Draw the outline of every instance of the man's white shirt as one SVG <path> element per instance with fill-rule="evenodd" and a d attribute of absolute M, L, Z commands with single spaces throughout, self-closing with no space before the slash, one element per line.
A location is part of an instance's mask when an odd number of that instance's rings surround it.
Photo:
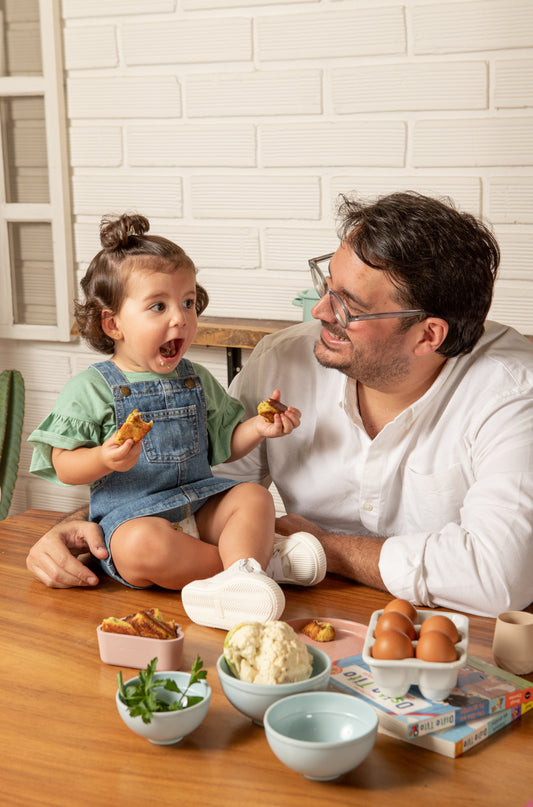
<path fill-rule="evenodd" d="M 235 478 L 276 484 L 287 512 L 298 513 L 328 531 L 350 535 L 371 535 L 388 538 L 380 554 L 380 573 L 391 594 L 425 605 L 437 605 L 489 615 L 511 608 L 523 608 L 533 600 L 533 345 L 516 331 L 496 323 L 486 323 L 486 332 L 470 354 L 448 360 L 429 391 L 384 427 L 372 441 L 365 431 L 357 406 L 357 383 L 339 371 L 322 367 L 313 355 L 321 324 L 313 321 L 291 327 L 262 340 L 229 390 L 245 404 L 247 417 L 256 414 L 257 404 L 279 387 L 282 401 L 302 410 L 301 426 L 286 437 L 266 440 L 243 460 L 221 466 L 214 472 Z"/>

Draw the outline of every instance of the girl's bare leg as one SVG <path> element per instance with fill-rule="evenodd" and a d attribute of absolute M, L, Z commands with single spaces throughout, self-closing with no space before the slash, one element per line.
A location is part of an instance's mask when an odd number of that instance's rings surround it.
<path fill-rule="evenodd" d="M 111 554 L 117 570 L 127 583 L 137 586 L 149 586 L 153 584 L 166 588 L 178 590 L 191 581 L 212 576 L 224 570 L 216 543 L 205 542 L 175 529 L 167 519 L 156 517 L 141 517 L 126 522 L 116 529 L 111 540 Z"/>
<path fill-rule="evenodd" d="M 199 533 L 203 541 L 213 544 L 218 544 L 218 550 L 224 570 L 240 559 L 254 558 L 265 570 L 270 560 L 273 547 L 275 527 L 275 506 L 271 495 L 266 489 L 255 483 L 241 483 L 223 493 L 209 499 L 195 515 Z M 197 579 L 209 576 L 198 574 Z"/>

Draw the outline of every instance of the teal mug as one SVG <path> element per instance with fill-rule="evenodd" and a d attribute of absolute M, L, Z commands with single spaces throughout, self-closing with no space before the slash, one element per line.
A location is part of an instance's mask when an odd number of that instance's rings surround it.
<path fill-rule="evenodd" d="M 298 296 L 292 300 L 292 305 L 303 308 L 303 321 L 308 321 L 312 320 L 311 310 L 318 301 L 319 297 L 317 293 L 314 289 L 307 289 L 300 292 Z"/>

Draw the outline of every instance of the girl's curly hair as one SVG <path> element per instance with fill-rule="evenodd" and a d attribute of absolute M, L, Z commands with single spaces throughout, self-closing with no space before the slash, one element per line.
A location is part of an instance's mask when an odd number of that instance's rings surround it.
<path fill-rule="evenodd" d="M 128 274 L 132 266 L 147 272 L 173 273 L 182 268 L 196 270 L 193 262 L 180 246 L 164 237 L 146 234 L 149 229 L 149 219 L 137 214 L 124 214 L 119 217 L 103 217 L 100 227 L 100 238 L 102 249 L 92 260 L 81 283 L 86 302 L 75 302 L 75 313 L 80 335 L 97 351 L 109 354 L 114 352 L 114 342 L 102 329 L 101 321 L 103 309 L 119 312 L 124 299 Z M 209 301 L 207 291 L 196 283 L 196 311 L 198 315 L 204 311 Z"/>

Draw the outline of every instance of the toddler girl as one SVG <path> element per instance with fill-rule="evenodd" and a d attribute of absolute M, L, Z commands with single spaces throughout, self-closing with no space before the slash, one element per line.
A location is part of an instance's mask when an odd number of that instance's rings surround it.
<path fill-rule="evenodd" d="M 240 621 L 277 619 L 283 610 L 284 596 L 276 580 L 309 586 L 325 576 L 325 557 L 318 539 L 302 532 L 285 540 L 274 536 L 275 510 L 271 494 L 261 486 L 213 476 L 210 466 L 244 456 L 264 439 L 289 435 L 299 424 L 300 412 L 291 406 L 270 423 L 258 415 L 242 422 L 243 406 L 230 396 L 206 369 L 184 358 L 197 330 L 197 316 L 207 307 L 208 295 L 196 281 L 195 265 L 180 247 L 165 238 L 146 234 L 150 225 L 145 217 L 125 214 L 118 219 L 103 219 L 100 231 L 102 249 L 93 259 L 81 284 L 86 300 L 75 308 L 80 333 L 92 347 L 111 358 L 88 368 L 67 383 L 50 414 L 29 438 L 34 447 L 31 472 L 67 485 L 90 484 L 90 519 L 101 525 L 110 556 L 101 562 L 110 576 L 129 586 L 143 588 L 154 584 L 169 589 L 181 589 L 184 608 L 193 621 L 225 629 Z M 115 443 L 115 433 L 135 408 L 144 421 L 153 421 L 152 429 L 138 442 Z"/>

